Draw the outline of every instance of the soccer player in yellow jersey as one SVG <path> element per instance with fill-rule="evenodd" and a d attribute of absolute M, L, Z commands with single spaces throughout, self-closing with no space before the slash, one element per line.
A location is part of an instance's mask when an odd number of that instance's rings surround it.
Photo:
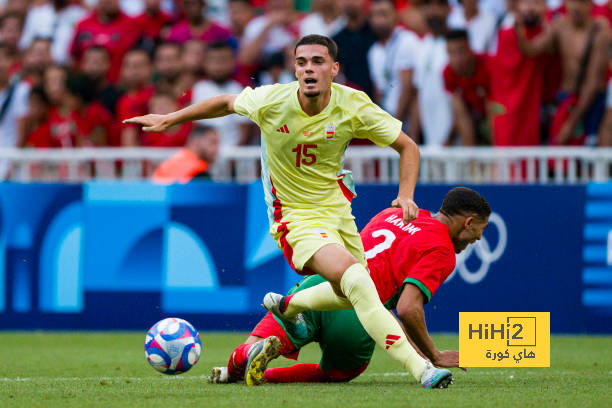
<path fill-rule="evenodd" d="M 219 95 L 166 115 L 152 114 L 123 121 L 127 123 L 143 125 L 143 131 L 161 132 L 174 125 L 188 121 L 218 117 L 234 113 L 248 117 L 260 126 L 262 137 L 262 175 L 271 227 L 270 231 L 292 267 L 300 274 L 320 274 L 327 282 L 299 292 L 288 298 L 270 292 L 264 299 L 264 306 L 288 324 L 295 324 L 297 315 L 304 310 L 329 310 L 353 308 L 368 334 L 419 381 L 426 389 L 449 383 L 450 371 L 436 368 L 416 353 L 397 322 L 382 304 L 368 272 L 361 240 L 352 215 L 350 203 L 354 195 L 351 173 L 342 169 L 344 151 L 352 138 L 368 138 L 381 147 L 390 146 L 400 153 L 400 180 L 398 196 L 391 205 L 402 208 L 403 221 L 407 223 L 418 216 L 418 208 L 413 199 L 419 166 L 419 151 L 416 145 L 401 129 L 401 123 L 374 104 L 364 93 L 332 82 L 339 70 L 336 45 L 329 37 L 310 35 L 298 40 L 294 51 L 297 82 L 244 89 L 239 95 Z M 259 357 L 254 355 L 245 379 L 248 385 L 259 383 L 257 366 Z M 261 358 L 265 359 L 266 350 L 261 350 Z"/>

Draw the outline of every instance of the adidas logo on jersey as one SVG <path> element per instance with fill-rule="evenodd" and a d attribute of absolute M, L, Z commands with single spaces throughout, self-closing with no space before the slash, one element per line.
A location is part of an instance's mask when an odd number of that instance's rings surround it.
<path fill-rule="evenodd" d="M 285 133 L 290 133 L 290 132 L 286 124 L 284 124 L 284 125 L 280 127 L 280 128 L 276 130 L 276 132 Z"/>

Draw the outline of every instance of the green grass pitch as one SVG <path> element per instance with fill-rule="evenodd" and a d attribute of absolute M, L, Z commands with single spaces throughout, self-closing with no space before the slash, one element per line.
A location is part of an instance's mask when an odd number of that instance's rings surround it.
<path fill-rule="evenodd" d="M 207 384 L 207 376 L 212 366 L 225 364 L 234 346 L 246 338 L 245 333 L 202 333 L 203 353 L 199 362 L 190 372 L 177 376 L 165 376 L 154 371 L 145 360 L 143 348 L 144 332 L 140 333 L 56 333 L 42 332 L 22 333 L 0 332 L 0 407 L 198 407 L 207 408 L 230 407 L 248 408 L 299 407 L 380 407 L 542 407 L 546 406 L 589 407 L 612 406 L 612 337 L 551 336 L 551 368 L 474 368 L 465 373 L 454 369 L 455 384 L 446 390 L 424 390 L 411 378 L 403 374 L 401 369 L 381 350 L 377 350 L 372 362 L 364 374 L 351 382 L 343 384 L 318 384 L 266 385 L 250 388 L 240 384 L 220 385 Z M 301 362 L 317 362 L 319 357 L 318 345 L 308 345 L 299 357 Z M 439 348 L 457 348 L 457 336 L 433 336 Z M 289 360 L 280 357 L 272 366 L 292 364 Z"/>

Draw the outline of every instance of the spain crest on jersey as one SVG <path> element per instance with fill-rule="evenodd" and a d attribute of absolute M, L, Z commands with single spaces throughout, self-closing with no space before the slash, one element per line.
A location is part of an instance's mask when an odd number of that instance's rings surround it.
<path fill-rule="evenodd" d="M 326 140 L 330 140 L 334 139 L 335 135 L 335 132 L 336 128 L 334 124 L 327 124 L 325 128 L 325 138 Z"/>

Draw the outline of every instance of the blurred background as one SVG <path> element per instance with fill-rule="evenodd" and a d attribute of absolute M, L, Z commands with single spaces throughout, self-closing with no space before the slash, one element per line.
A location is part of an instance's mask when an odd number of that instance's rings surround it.
<path fill-rule="evenodd" d="M 338 43 L 341 72 L 335 81 L 366 92 L 374 102 L 402 121 L 404 130 L 421 145 L 422 161 L 416 200 L 422 208 L 437 211 L 447 190 L 458 184 L 473 186 L 489 200 L 494 212 L 484 238 L 459 257 L 456 270 L 427 309 L 430 331 L 457 331 L 459 311 L 550 311 L 552 332 L 575 333 L 612 332 L 612 143 L 612 76 L 610 30 L 612 3 L 600 0 L 207 0 L 0 0 L 0 180 L 0 283 L 0 329 L 145 329 L 163 316 L 176 315 L 190 320 L 200 330 L 246 330 L 262 316 L 260 302 L 264 292 L 286 290 L 298 281 L 269 235 L 260 177 L 260 138 L 257 126 L 238 115 L 176 126 L 161 134 L 149 134 L 120 122 L 135 115 L 170 112 L 221 93 L 238 93 L 245 87 L 293 81 L 293 43 L 302 36 L 315 33 L 332 37 Z M 345 166 L 353 172 L 358 194 L 353 206 L 359 228 L 392 202 L 399 179 L 396 152 L 355 140 L 348 149 Z"/>

